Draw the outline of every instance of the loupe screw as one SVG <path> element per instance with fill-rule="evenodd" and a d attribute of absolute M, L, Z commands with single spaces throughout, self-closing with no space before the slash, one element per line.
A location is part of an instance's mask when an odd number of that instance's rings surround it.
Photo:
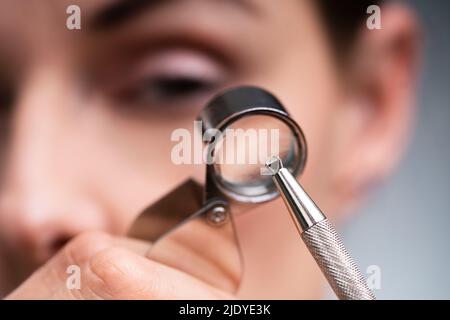
<path fill-rule="evenodd" d="M 208 212 L 207 217 L 208 221 L 215 225 L 220 225 L 226 222 L 227 216 L 227 209 L 221 206 L 217 206 Z"/>

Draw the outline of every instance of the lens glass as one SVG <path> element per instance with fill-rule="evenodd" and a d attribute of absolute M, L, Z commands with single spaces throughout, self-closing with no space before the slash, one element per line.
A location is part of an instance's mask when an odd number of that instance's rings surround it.
<path fill-rule="evenodd" d="M 237 198 L 241 197 L 252 198 L 256 201 L 260 197 L 274 192 L 275 188 L 271 176 L 265 168 L 266 161 L 275 155 L 281 158 L 285 167 L 293 171 L 298 166 L 300 159 L 300 152 L 296 136 L 290 126 L 277 117 L 266 115 L 248 115 L 234 122 L 222 133 L 221 138 L 216 141 L 214 149 L 214 162 L 216 177 L 221 187 L 234 194 Z"/>

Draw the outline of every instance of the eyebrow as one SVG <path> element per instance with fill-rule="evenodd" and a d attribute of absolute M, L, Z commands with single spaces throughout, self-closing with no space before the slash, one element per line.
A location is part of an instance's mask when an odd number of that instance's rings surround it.
<path fill-rule="evenodd" d="M 99 12 L 95 13 L 88 24 L 88 26 L 91 30 L 98 31 L 106 31 L 117 28 L 121 26 L 135 17 L 142 13 L 143 10 L 153 10 L 158 8 L 171 2 L 184 1 L 187 0 L 117 0 L 106 6 L 105 8 L 99 9 Z M 234 5 L 246 11 L 255 13 L 257 10 L 256 6 L 248 0 L 213 0 L 216 2 L 226 2 Z"/>

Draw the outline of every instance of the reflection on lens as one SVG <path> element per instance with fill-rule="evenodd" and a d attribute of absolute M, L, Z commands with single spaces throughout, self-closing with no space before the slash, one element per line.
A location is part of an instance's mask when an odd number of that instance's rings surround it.
<path fill-rule="evenodd" d="M 270 158 L 274 156 L 280 157 L 287 168 L 293 169 L 298 164 L 300 151 L 297 142 L 297 138 L 289 126 L 278 118 L 266 115 L 252 115 L 240 119 L 230 125 L 222 134 L 222 138 L 215 146 L 214 158 L 216 175 L 218 182 L 226 189 L 236 194 L 237 196 L 252 197 L 262 196 L 274 190 L 271 176 L 267 174 L 265 167 L 265 162 Z"/>

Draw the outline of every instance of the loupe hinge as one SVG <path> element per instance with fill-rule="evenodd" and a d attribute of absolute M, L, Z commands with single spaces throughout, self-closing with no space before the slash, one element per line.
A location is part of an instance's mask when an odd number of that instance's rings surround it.
<path fill-rule="evenodd" d="M 222 193 L 217 187 L 217 185 L 214 180 L 214 170 L 212 165 L 207 165 L 206 173 L 205 194 L 205 204 L 202 209 L 203 213 L 206 213 L 206 219 L 209 224 L 216 227 L 224 225 L 229 219 L 230 210 L 228 201 L 225 200 L 225 197 Z"/>
<path fill-rule="evenodd" d="M 220 226 L 227 222 L 229 218 L 229 211 L 227 207 L 221 205 L 217 205 L 211 209 L 207 212 L 206 216 L 208 223 L 209 223 L 215 226 Z"/>

